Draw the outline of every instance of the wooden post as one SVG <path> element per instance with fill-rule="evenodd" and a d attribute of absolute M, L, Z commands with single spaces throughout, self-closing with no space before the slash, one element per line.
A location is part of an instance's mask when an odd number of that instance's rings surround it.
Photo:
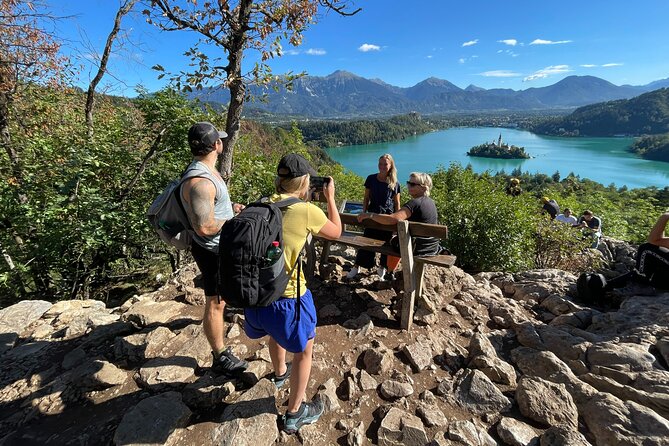
<path fill-rule="evenodd" d="M 321 256 L 319 264 L 319 273 L 322 279 L 329 279 L 330 274 L 328 271 L 328 260 L 330 252 L 331 242 L 329 241 L 324 241 L 323 244 Z"/>
<path fill-rule="evenodd" d="M 423 292 L 424 284 L 424 275 L 425 263 L 418 261 L 420 262 L 414 262 L 414 273 L 415 295 L 415 299 L 420 299 Z"/>
<path fill-rule="evenodd" d="M 413 319 L 413 312 L 415 296 L 415 285 L 413 252 L 412 247 L 408 221 L 400 221 L 397 226 L 399 239 L 404 285 L 404 294 L 401 305 L 401 319 L 400 321 L 402 329 L 410 330 Z"/>

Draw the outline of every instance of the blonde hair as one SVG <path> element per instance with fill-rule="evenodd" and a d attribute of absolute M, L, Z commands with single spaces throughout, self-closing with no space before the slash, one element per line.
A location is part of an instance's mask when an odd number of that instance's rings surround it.
<path fill-rule="evenodd" d="M 288 193 L 288 194 L 300 191 L 305 191 L 309 184 L 310 174 L 306 174 L 299 177 L 292 178 L 288 178 L 276 176 L 275 179 L 275 189 L 277 193 Z"/>
<path fill-rule="evenodd" d="M 386 180 L 389 189 L 394 190 L 398 183 L 397 175 L 397 171 L 393 157 L 389 154 L 386 153 L 379 157 L 379 159 L 386 159 L 390 162 L 391 166 L 388 171 L 387 175 Z"/>
<path fill-rule="evenodd" d="M 425 190 L 424 195 L 429 197 L 430 191 L 433 185 L 432 179 L 430 175 L 426 173 L 418 172 L 412 172 L 409 177 L 411 181 L 412 177 L 415 181 L 413 182 L 420 184 Z"/>

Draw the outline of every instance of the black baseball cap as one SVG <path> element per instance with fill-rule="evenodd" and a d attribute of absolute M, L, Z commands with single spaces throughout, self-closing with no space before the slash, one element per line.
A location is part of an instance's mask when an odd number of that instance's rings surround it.
<path fill-rule="evenodd" d="M 213 147 L 217 140 L 225 138 L 228 136 L 226 132 L 218 131 L 214 125 L 208 122 L 198 122 L 191 126 L 188 132 L 188 139 L 190 147 L 193 152 L 197 151 L 199 152 L 205 149 Z"/>
<path fill-rule="evenodd" d="M 288 154 L 280 159 L 277 169 L 277 176 L 284 178 L 294 178 L 309 174 L 312 176 L 317 176 L 316 172 L 305 158 L 298 154 Z"/>

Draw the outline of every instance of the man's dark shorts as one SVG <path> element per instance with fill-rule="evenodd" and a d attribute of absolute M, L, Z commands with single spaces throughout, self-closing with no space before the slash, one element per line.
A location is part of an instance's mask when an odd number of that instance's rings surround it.
<path fill-rule="evenodd" d="M 191 252 L 196 263 L 202 275 L 202 279 L 205 296 L 218 296 L 217 287 L 218 261 L 218 255 L 202 247 L 195 242 L 193 242 L 191 248 Z"/>

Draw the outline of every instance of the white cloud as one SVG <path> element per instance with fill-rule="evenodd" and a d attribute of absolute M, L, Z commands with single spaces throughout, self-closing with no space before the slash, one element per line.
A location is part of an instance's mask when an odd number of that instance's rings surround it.
<path fill-rule="evenodd" d="M 514 46 L 518 43 L 516 39 L 506 39 L 502 40 L 498 40 L 499 43 L 502 43 L 510 46 Z"/>
<path fill-rule="evenodd" d="M 284 51 L 283 54 L 288 55 L 292 55 L 292 56 L 301 54 L 300 53 L 300 51 L 295 49 L 291 49 Z"/>
<path fill-rule="evenodd" d="M 573 41 L 571 40 L 565 40 L 555 41 L 540 39 L 536 39 L 529 44 L 531 45 L 546 45 L 563 44 L 570 43 Z"/>
<path fill-rule="evenodd" d="M 429 59 L 430 59 L 434 57 L 432 55 L 428 55 L 428 56 L 425 57 Z"/>
<path fill-rule="evenodd" d="M 471 57 L 472 59 L 480 57 L 477 55 L 472 55 Z"/>
<path fill-rule="evenodd" d="M 462 46 L 463 47 L 473 46 L 474 45 L 478 43 L 479 39 L 475 39 L 463 43 Z"/>
<path fill-rule="evenodd" d="M 523 79 L 523 82 L 532 81 L 538 79 L 546 78 L 550 76 L 550 75 L 564 73 L 572 71 L 568 65 L 557 65 L 553 66 L 550 66 L 543 69 L 537 71 L 533 74 L 528 76 Z"/>
<path fill-rule="evenodd" d="M 461 58 L 457 61 L 461 64 L 463 64 L 467 61 L 466 60 L 465 58 Z"/>
<path fill-rule="evenodd" d="M 308 55 L 321 56 L 326 54 L 326 51 L 322 49 L 316 48 L 311 48 L 304 52 Z"/>
<path fill-rule="evenodd" d="M 621 66 L 624 64 L 622 63 L 606 63 L 608 64 L 603 64 L 602 67 L 614 67 Z"/>
<path fill-rule="evenodd" d="M 508 70 L 495 70 L 491 71 L 488 71 L 481 73 L 478 74 L 485 77 L 516 77 L 521 76 L 521 74 Z"/>
<path fill-rule="evenodd" d="M 579 66 L 582 66 L 580 67 L 587 68 L 593 68 L 598 66 L 595 64 L 583 64 Z"/>
<path fill-rule="evenodd" d="M 376 51 L 380 51 L 380 46 L 372 44 L 364 43 L 357 49 L 362 52 Z"/>

